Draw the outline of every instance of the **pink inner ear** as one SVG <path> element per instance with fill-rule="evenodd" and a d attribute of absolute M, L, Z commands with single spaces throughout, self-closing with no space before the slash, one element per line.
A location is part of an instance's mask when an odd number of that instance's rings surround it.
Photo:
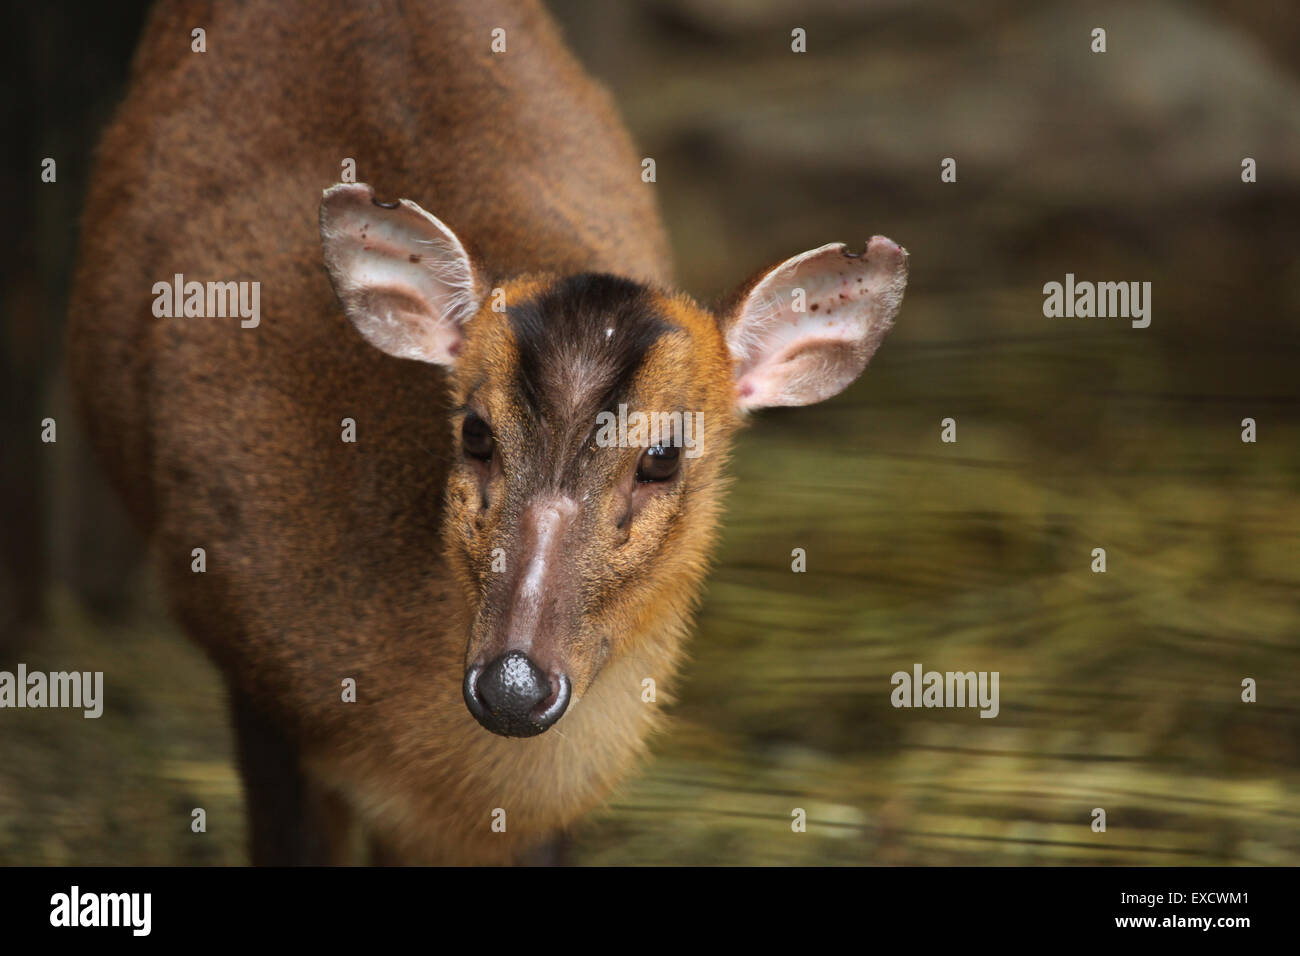
<path fill-rule="evenodd" d="M 749 293 L 728 332 L 728 343 L 736 362 L 736 395 L 741 408 L 809 404 L 835 395 L 858 376 L 893 323 L 906 285 L 907 255 L 898 245 L 883 237 L 874 237 L 861 255 L 850 254 L 842 243 L 830 244 L 792 258 L 769 272 Z M 804 311 L 796 311 L 798 289 L 803 289 Z"/>
<path fill-rule="evenodd" d="M 407 199 L 391 206 L 377 204 L 371 187 L 363 184 L 344 184 L 327 189 L 321 204 L 321 230 L 325 262 L 337 295 L 351 321 L 372 345 L 399 357 L 450 365 L 458 351 L 462 324 L 477 310 L 478 296 L 473 269 L 461 242 L 444 224 Z"/>

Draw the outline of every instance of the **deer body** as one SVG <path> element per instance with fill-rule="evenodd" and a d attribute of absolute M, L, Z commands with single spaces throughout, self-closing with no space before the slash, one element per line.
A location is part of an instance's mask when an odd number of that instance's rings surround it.
<path fill-rule="evenodd" d="M 729 439 L 747 407 L 817 401 L 853 380 L 888 327 L 902 292 L 905 254 L 883 239 L 858 256 L 827 246 L 757 276 L 720 317 L 671 292 L 666 238 L 631 144 L 604 94 L 581 72 L 536 4 L 478 0 L 404 5 L 309 2 L 224 5 L 160 3 L 137 53 L 130 93 L 104 138 L 87 207 L 69 330 L 69 364 L 93 441 L 136 521 L 151 540 L 175 614 L 226 675 L 249 806 L 255 863 L 345 862 L 363 837 L 382 861 L 466 863 L 517 861 L 601 802 L 641 753 L 671 685 L 714 535 Z M 706 453 L 674 470 L 663 447 L 598 448 L 587 426 L 618 401 L 703 415 Z M 152 288 L 178 274 L 199 281 L 260 282 L 260 320 L 254 328 L 236 318 L 155 316 Z M 822 309 L 817 332 L 785 310 L 794 279 Z M 335 183 L 346 157 L 368 185 Z M 207 53 L 190 52 L 193 28 L 205 28 Z M 504 28 L 508 52 L 491 52 L 492 29 Z M 658 703 L 642 700 L 644 679 L 656 681 Z M 193 549 L 205 549 L 206 570 L 192 571 Z"/>

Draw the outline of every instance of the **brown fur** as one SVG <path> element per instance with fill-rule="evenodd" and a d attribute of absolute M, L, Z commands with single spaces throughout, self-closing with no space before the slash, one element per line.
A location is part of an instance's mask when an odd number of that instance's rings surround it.
<path fill-rule="evenodd" d="M 484 310 L 471 322 L 465 352 L 451 381 L 435 366 L 391 358 L 366 344 L 342 315 L 321 264 L 316 205 L 348 156 L 385 198 L 413 197 L 451 226 L 512 304 L 537 297 L 558 275 L 608 271 L 661 286 L 670 279 L 664 234 L 631 146 L 606 97 L 576 66 L 537 4 L 484 0 L 401 5 L 311 2 L 159 4 L 137 56 L 131 92 L 103 140 L 87 213 L 70 325 L 69 362 L 94 442 L 142 528 L 154 538 L 166 586 L 182 623 L 224 669 L 237 707 L 258 862 L 338 861 L 358 820 L 382 859 L 464 863 L 512 860 L 602 801 L 642 750 L 671 682 L 715 526 L 723 458 L 734 425 L 729 359 L 713 318 L 686 300 L 653 292 L 654 306 L 682 332 L 658 341 L 633 383 L 641 407 L 684 400 L 705 413 L 708 445 L 681 488 L 645 502 L 637 521 L 666 533 L 588 539 L 573 556 L 583 629 L 568 647 L 576 701 L 553 731 L 526 741 L 495 736 L 478 727 L 461 698 L 461 678 L 474 645 L 483 560 L 494 534 L 465 532 L 470 488 L 460 476 L 453 414 L 474 381 L 503 429 L 521 418 L 510 391 L 518 360 L 506 316 Z M 153 319 L 151 285 L 178 272 L 193 280 L 261 280 L 262 325 L 246 331 L 235 319 Z M 277 829 L 311 825 L 324 836 L 274 841 Z M 509 54 L 489 53 L 490 29 L 507 28 Z M 188 51 L 193 26 L 207 28 L 207 54 Z M 641 680 L 657 680 L 660 705 L 642 703 Z M 356 678 L 359 702 L 340 703 L 340 681 Z M 207 549 L 207 573 L 190 573 L 190 551 Z M 357 421 L 358 443 L 339 441 L 344 417 Z M 509 814 L 506 834 L 489 829 L 495 807 Z M 258 810 L 278 798 L 274 819 Z"/>
<path fill-rule="evenodd" d="M 104 139 L 88 204 L 70 323 L 69 366 L 94 442 L 140 525 L 153 538 L 174 611 L 227 677 L 256 863 L 336 863 L 365 845 L 376 862 L 486 863 L 541 859 L 546 843 L 606 797 L 639 755 L 669 696 L 718 522 L 726 457 L 743 409 L 819 402 L 855 380 L 891 326 L 906 286 L 907 252 L 878 236 L 858 255 L 835 242 L 793 257 L 748 285 L 722 320 L 668 288 L 666 241 L 636 157 L 605 96 L 579 70 L 534 2 L 258 3 L 213 8 L 176 1 L 155 10 L 137 59 L 132 90 Z M 666 458 L 601 440 L 600 412 L 699 413 L 704 429 L 699 457 L 683 449 L 677 470 L 651 481 L 639 468 Z M 260 281 L 261 325 L 244 329 L 237 318 L 154 318 L 153 287 L 179 272 L 189 281 Z M 361 183 L 330 187 L 345 157 L 355 158 Z M 491 661 L 493 695 L 461 694 Z M 193 26 L 206 27 L 208 53 L 187 52 Z M 506 28 L 509 54 L 488 52 L 492 28 Z M 191 572 L 191 549 L 206 549 L 206 573 Z M 532 678 L 508 683 L 523 655 Z M 343 420 L 355 421 L 356 443 L 340 440 Z M 357 702 L 341 699 L 347 679 L 356 680 Z"/>

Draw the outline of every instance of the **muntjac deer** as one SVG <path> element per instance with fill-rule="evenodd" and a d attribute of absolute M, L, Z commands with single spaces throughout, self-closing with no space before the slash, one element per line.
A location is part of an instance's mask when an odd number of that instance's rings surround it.
<path fill-rule="evenodd" d="M 528 861 L 609 793 L 643 750 L 678 666 L 717 525 L 730 440 L 750 409 L 820 402 L 856 379 L 892 324 L 905 288 L 906 252 L 879 236 L 858 253 L 830 243 L 761 271 L 715 312 L 672 290 L 667 243 L 639 158 L 603 91 L 581 71 L 535 2 L 448 0 L 406 5 L 279 0 L 236 4 L 163 2 L 151 14 L 134 66 L 130 92 L 104 138 L 88 203 L 70 323 L 70 369 L 94 444 L 156 553 L 175 615 L 227 678 L 256 863 L 342 863 L 366 846 L 373 861 L 467 863 Z M 252 287 L 257 316 L 235 313 L 234 290 Z M 349 159 L 367 184 L 336 182 Z M 656 681 L 659 703 L 643 702 L 644 679 Z M 205 30 L 205 53 L 191 49 L 194 29 Z"/>

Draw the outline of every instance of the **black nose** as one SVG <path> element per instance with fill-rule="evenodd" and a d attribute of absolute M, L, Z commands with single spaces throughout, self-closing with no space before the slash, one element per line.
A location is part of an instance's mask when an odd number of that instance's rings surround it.
<path fill-rule="evenodd" d="M 503 736 L 526 737 L 540 734 L 556 722 L 566 710 L 570 694 L 569 680 L 562 674 L 553 682 L 522 651 L 514 650 L 485 665 L 475 665 L 467 671 L 463 686 L 463 692 L 469 710 L 486 729 Z"/>

